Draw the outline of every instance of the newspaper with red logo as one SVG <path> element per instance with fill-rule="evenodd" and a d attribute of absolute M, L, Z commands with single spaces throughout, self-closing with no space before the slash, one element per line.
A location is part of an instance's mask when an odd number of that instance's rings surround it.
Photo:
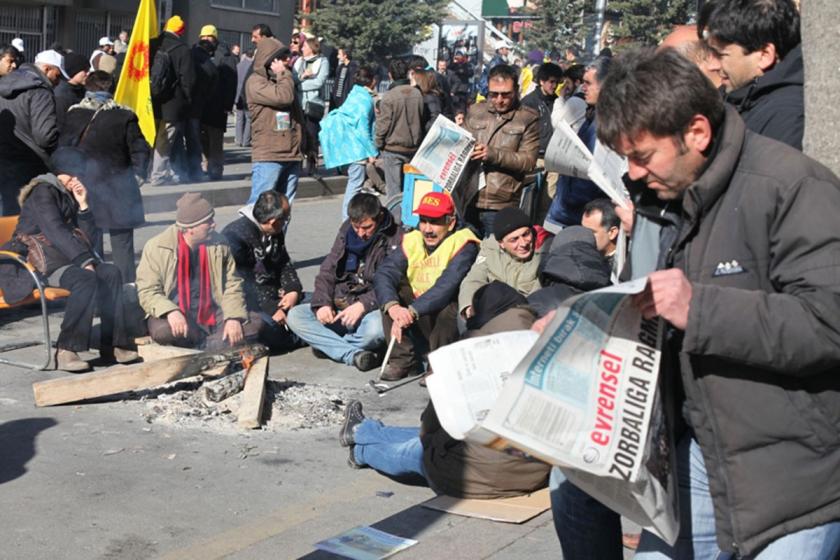
<path fill-rule="evenodd" d="M 645 278 L 573 297 L 564 303 L 540 335 L 519 331 L 464 340 L 431 353 L 429 359 L 435 373 L 426 380 L 440 423 L 451 436 L 503 450 L 515 448 L 561 468 L 574 483 L 615 510 L 673 543 L 678 531 L 672 463 L 673 453 L 659 400 L 658 381 L 662 324 L 659 319 L 645 320 L 630 299 L 645 288 Z"/>
<path fill-rule="evenodd" d="M 439 114 L 411 161 L 410 165 L 418 169 L 427 177 L 450 193 L 455 187 L 470 159 L 475 144 L 475 140 L 470 133 L 442 115 Z"/>

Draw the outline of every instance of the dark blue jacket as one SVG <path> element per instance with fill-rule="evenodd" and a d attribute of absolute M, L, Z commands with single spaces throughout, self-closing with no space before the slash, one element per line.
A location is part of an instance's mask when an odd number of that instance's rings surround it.
<path fill-rule="evenodd" d="M 404 305 L 410 304 L 420 317 L 440 311 L 450 303 L 457 301 L 459 289 L 462 281 L 469 271 L 478 254 L 479 248 L 479 243 L 466 243 L 464 247 L 456 254 L 433 287 L 428 290 L 412 302 L 400 302 Z M 390 253 L 377 270 L 374 279 L 374 284 L 376 296 L 381 305 L 401 301 L 399 295 L 401 284 L 407 282 L 406 274 L 408 266 L 408 260 L 404 251 L 400 249 Z"/>
<path fill-rule="evenodd" d="M 608 196 L 590 180 L 562 176 L 557 185 L 557 189 L 548 213 L 549 220 L 565 226 L 580 225 L 584 206 L 592 200 Z M 577 134 L 590 151 L 594 151 L 596 140 L 597 119 L 594 117 L 585 121 Z"/>

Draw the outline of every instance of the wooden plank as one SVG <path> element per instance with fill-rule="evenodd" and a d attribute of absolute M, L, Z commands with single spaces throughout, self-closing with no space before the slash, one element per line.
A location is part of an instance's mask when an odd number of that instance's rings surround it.
<path fill-rule="evenodd" d="M 194 376 L 235 360 L 240 360 L 245 353 L 258 357 L 264 356 L 267 351 L 262 345 L 253 345 L 222 352 L 204 352 L 137 364 L 113 366 L 104 370 L 34 383 L 33 388 L 36 406 L 48 406 L 110 396 L 131 391 L 153 388 L 176 380 Z"/>
<path fill-rule="evenodd" d="M 238 420 L 238 424 L 241 428 L 250 429 L 255 429 L 260 427 L 265 394 L 266 380 L 268 371 L 269 359 L 267 355 L 256 360 L 246 374 L 245 385 L 241 396 Z"/>
<path fill-rule="evenodd" d="M 146 362 L 150 362 L 172 358 L 192 354 L 197 354 L 202 351 L 196 349 L 179 347 L 175 346 L 162 345 L 155 343 L 137 345 L 137 351 L 141 358 Z"/>

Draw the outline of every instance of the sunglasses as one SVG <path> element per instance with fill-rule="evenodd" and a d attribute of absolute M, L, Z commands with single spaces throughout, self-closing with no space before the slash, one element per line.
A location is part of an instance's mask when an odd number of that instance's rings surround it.
<path fill-rule="evenodd" d="M 514 93 L 513 91 L 507 91 L 503 92 L 495 91 L 488 91 L 488 97 L 491 98 L 501 97 L 505 99 L 509 99 L 513 97 Z"/>

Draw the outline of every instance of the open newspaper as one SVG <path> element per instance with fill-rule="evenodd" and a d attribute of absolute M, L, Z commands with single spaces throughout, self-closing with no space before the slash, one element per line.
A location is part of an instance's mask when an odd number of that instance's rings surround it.
<path fill-rule="evenodd" d="M 673 543 L 678 531 L 671 448 L 657 391 L 661 321 L 643 319 L 629 297 L 644 290 L 646 278 L 581 295 L 564 302 L 541 335 L 528 331 L 517 331 L 460 341 L 429 354 L 433 375 L 428 378 L 428 388 L 441 424 L 451 436 L 503 450 L 514 447 L 561 468 L 570 480 L 608 506 Z"/>
<path fill-rule="evenodd" d="M 442 115 L 439 115 L 409 164 L 418 169 L 431 180 L 448 191 L 453 190 L 469 160 L 475 144 L 475 140 L 470 133 Z"/>

